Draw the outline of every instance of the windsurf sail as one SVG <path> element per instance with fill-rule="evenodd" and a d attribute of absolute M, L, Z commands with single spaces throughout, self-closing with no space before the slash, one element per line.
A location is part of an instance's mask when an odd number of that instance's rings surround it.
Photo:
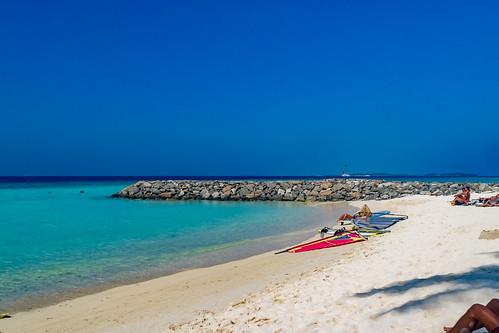
<path fill-rule="evenodd" d="M 352 232 L 346 232 L 336 236 L 327 237 L 317 240 L 302 244 L 297 245 L 282 251 L 275 254 L 287 252 L 294 253 L 304 252 L 321 249 L 340 246 L 366 240 L 358 232 L 354 231 Z"/>
<path fill-rule="evenodd" d="M 391 217 L 376 217 L 374 218 L 363 219 L 357 218 L 359 219 L 355 219 L 351 222 L 357 227 L 369 230 L 380 230 L 385 229 L 390 227 L 396 223 L 404 219 L 405 218 Z"/>

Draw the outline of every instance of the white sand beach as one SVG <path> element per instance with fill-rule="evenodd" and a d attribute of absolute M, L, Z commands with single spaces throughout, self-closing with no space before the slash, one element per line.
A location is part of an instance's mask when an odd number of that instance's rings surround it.
<path fill-rule="evenodd" d="M 393 200 L 351 203 L 357 206 L 367 203 L 373 210 L 386 209 L 409 216 L 408 220 L 400 222 L 391 228 L 392 232 L 357 244 L 305 253 L 276 255 L 268 253 L 212 267 L 187 271 L 78 298 L 43 308 L 15 314 L 13 318 L 0 320 L 1 333 L 38 332 L 264 332 L 441 332 L 444 325 L 452 325 L 472 303 L 485 303 L 494 297 L 499 297 L 499 239 L 478 239 L 483 230 L 499 229 L 499 208 L 453 207 L 449 204 L 450 197 L 413 196 Z"/>

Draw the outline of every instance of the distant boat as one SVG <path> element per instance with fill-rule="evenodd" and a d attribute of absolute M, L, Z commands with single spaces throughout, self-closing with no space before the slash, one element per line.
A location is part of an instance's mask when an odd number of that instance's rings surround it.
<path fill-rule="evenodd" d="M 343 171 L 341 175 L 341 177 L 352 177 L 350 176 L 352 175 L 348 174 L 347 169 L 348 165 L 346 164 L 345 163 Z"/>

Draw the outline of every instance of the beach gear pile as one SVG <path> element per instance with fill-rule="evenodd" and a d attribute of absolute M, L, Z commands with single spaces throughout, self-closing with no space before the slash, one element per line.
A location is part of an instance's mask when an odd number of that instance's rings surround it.
<path fill-rule="evenodd" d="M 407 215 L 394 214 L 389 211 L 381 211 L 372 213 L 365 204 L 359 212 L 352 215 L 346 214 L 341 215 L 337 221 L 339 225 L 332 227 L 325 227 L 320 230 L 321 239 L 297 245 L 276 253 L 276 254 L 288 252 L 293 253 L 305 252 L 315 250 L 345 245 L 365 241 L 370 237 L 379 235 L 390 232 L 389 228 L 398 222 L 407 219 Z"/>

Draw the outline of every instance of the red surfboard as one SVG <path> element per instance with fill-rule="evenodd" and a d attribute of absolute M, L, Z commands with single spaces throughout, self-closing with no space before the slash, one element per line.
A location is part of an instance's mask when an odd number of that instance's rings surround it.
<path fill-rule="evenodd" d="M 366 240 L 358 232 L 354 231 L 348 232 L 340 235 L 328 237 L 314 241 L 298 245 L 295 246 L 287 250 L 287 252 L 294 253 L 304 252 L 332 247 L 335 247 L 353 243 L 362 241 Z"/>

